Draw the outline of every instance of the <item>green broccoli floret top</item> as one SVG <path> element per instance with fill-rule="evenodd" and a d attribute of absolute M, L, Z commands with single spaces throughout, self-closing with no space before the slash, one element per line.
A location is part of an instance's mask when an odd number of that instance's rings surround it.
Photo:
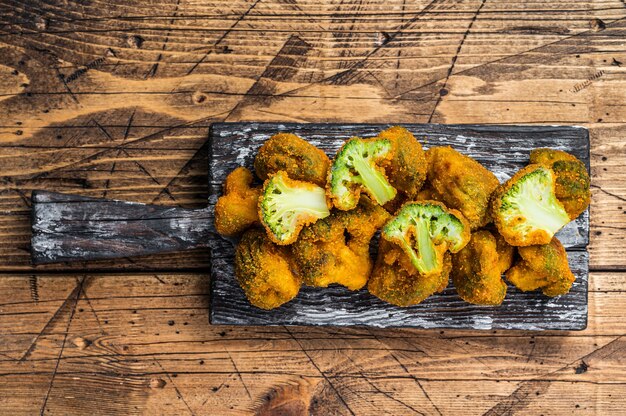
<path fill-rule="evenodd" d="M 337 154 L 331 166 L 327 188 L 327 192 L 335 207 L 342 210 L 350 210 L 357 206 L 361 192 L 365 191 L 377 204 L 383 205 L 393 199 L 396 195 L 396 189 L 390 185 L 383 167 L 387 161 L 391 159 L 393 147 L 390 140 L 377 138 L 369 139 L 351 138 L 342 147 Z"/>
<path fill-rule="evenodd" d="M 516 246 L 526 246 L 540 244 L 548 244 L 556 232 L 570 221 L 570 217 L 555 195 L 555 175 L 551 169 L 537 164 L 531 164 L 521 170 L 495 191 L 492 203 L 492 216 L 499 232 L 509 244 Z"/>
<path fill-rule="evenodd" d="M 405 204 L 399 211 L 396 216 L 383 227 L 381 236 L 386 240 L 394 243 L 401 247 L 411 260 L 412 264 L 421 274 L 425 275 L 442 272 L 444 263 L 444 255 L 446 251 L 455 253 L 462 249 L 468 242 L 470 238 L 470 228 L 468 222 L 459 211 L 447 208 L 441 203 L 434 201 L 420 201 Z"/>
<path fill-rule="evenodd" d="M 319 219 L 329 216 L 330 212 L 326 200 L 325 190 L 314 184 L 290 179 L 284 171 L 279 171 L 265 181 L 259 202 L 259 216 L 269 236 L 276 244 L 285 245 L 293 243 L 297 238 L 299 233 L 303 226 L 313 223 Z"/>

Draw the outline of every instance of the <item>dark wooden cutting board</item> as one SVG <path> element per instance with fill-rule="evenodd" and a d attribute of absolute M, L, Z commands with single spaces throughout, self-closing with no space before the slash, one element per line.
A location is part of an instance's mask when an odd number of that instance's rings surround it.
<path fill-rule="evenodd" d="M 303 287 L 294 300 L 272 311 L 264 311 L 250 305 L 235 280 L 233 264 L 234 247 L 232 242 L 213 235 L 217 239 L 210 245 L 212 256 L 212 296 L 210 316 L 212 324 L 261 325 L 357 325 L 383 327 L 401 326 L 427 328 L 560 330 L 582 330 L 587 325 L 587 298 L 589 219 L 587 211 L 558 234 L 568 253 L 571 268 L 577 279 L 569 294 L 555 298 L 547 298 L 538 292 L 522 293 L 510 285 L 504 303 L 499 307 L 485 307 L 470 305 L 459 298 L 452 286 L 413 307 L 402 308 L 387 304 L 368 294 L 366 290 L 352 292 L 341 287 L 319 288 Z M 549 147 L 573 153 L 589 166 L 589 142 L 587 129 L 575 127 L 520 126 L 426 125 L 410 124 L 405 126 L 427 147 L 448 145 L 476 159 L 496 174 L 501 182 L 528 163 L 530 149 L 541 147 Z M 321 148 L 331 157 L 346 139 L 353 136 L 372 137 L 389 125 L 235 123 L 219 123 L 212 126 L 210 136 L 212 147 L 209 176 L 211 190 L 209 203 L 212 207 L 221 193 L 221 186 L 228 173 L 238 166 L 252 168 L 254 157 L 259 146 L 273 134 L 282 131 L 295 133 Z"/>
<path fill-rule="evenodd" d="M 273 134 L 284 130 L 300 135 L 333 156 L 345 139 L 353 136 L 372 137 L 389 125 L 355 124 L 219 123 L 212 125 L 209 135 L 210 144 L 209 177 L 210 196 L 207 208 L 194 210 L 92 198 L 41 191 L 33 192 L 31 252 L 34 264 L 133 256 L 208 247 L 211 255 L 211 277 L 212 281 L 210 319 L 213 324 L 258 325 L 355 325 L 385 327 L 398 326 L 426 328 L 561 330 L 582 330 L 587 324 L 587 300 L 589 216 L 587 211 L 559 232 L 558 236 L 567 250 L 571 268 L 577 278 L 569 294 L 550 299 L 537 292 L 523 293 L 511 286 L 501 307 L 481 307 L 468 304 L 460 299 L 451 286 L 416 306 L 401 308 L 387 304 L 368 294 L 366 290 L 352 292 L 341 287 L 319 288 L 303 287 L 294 300 L 272 311 L 264 311 L 249 304 L 234 277 L 234 241 L 220 237 L 213 228 L 213 207 L 221 193 L 224 178 L 239 165 L 251 168 L 258 147 Z M 542 126 L 426 125 L 404 124 L 426 147 L 448 145 L 478 160 L 503 181 L 527 164 L 530 150 L 540 147 L 549 147 L 573 153 L 589 167 L 589 140 L 587 130 L 578 127 Z"/>

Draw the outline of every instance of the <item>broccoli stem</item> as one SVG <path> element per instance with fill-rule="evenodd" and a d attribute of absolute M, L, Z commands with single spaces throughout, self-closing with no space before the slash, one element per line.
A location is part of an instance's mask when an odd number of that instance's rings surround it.
<path fill-rule="evenodd" d="M 357 172 L 361 179 L 361 184 L 368 189 L 378 204 L 383 205 L 394 198 L 396 194 L 396 190 L 388 182 L 384 174 L 383 174 L 373 166 L 371 162 L 365 160 L 361 157 L 355 157 L 353 161 L 353 167 Z"/>
<path fill-rule="evenodd" d="M 399 235 L 403 247 L 410 258 L 412 263 L 420 272 L 425 274 L 437 269 L 438 263 L 435 247 L 430 235 L 429 224 L 429 220 L 422 218 L 413 218 L 417 247 L 413 246 L 407 237 L 407 233 L 403 233 Z"/>
<path fill-rule="evenodd" d="M 521 211 L 525 213 L 528 223 L 536 228 L 548 230 L 553 234 L 562 228 L 570 219 L 566 212 L 561 207 L 553 196 L 548 203 L 537 203 L 537 201 L 528 199 L 520 199 L 519 204 Z"/>
<path fill-rule="evenodd" d="M 278 209 L 271 215 L 272 220 L 277 220 L 282 217 L 291 212 L 308 213 L 320 218 L 327 217 L 330 213 L 326 201 L 325 191 L 321 188 L 311 189 L 295 189 L 289 188 L 280 183 L 277 187 L 282 193 L 279 195 L 275 195 L 273 205 Z"/>
<path fill-rule="evenodd" d="M 419 261 L 418 270 L 427 273 L 437 268 L 437 256 L 433 241 L 432 241 L 429 230 L 429 221 L 423 218 L 419 218 L 417 226 L 418 233 L 417 238 Z"/>

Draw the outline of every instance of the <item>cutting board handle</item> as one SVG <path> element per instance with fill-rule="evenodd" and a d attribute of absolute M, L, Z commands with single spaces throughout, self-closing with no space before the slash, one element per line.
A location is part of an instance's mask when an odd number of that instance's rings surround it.
<path fill-rule="evenodd" d="M 44 191 L 32 191 L 32 224 L 31 254 L 33 264 L 39 264 L 70 261 L 83 261 L 136 256 L 206 247 L 210 241 L 215 239 L 212 210 L 208 208 L 198 209 L 187 209 L 87 197 Z"/>

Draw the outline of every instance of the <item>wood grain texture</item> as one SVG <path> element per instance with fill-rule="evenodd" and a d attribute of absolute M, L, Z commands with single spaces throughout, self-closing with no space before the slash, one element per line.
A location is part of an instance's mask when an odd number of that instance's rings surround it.
<path fill-rule="evenodd" d="M 12 293 L 12 298 L 2 297 L 0 320 L 2 331 L 0 347 L 0 405 L 26 415 L 38 412 L 48 391 L 47 414 L 256 414 L 273 396 L 296 397 L 312 409 L 314 415 L 349 414 L 348 408 L 358 415 L 395 414 L 482 414 L 515 404 L 520 414 L 546 412 L 546 401 L 553 414 L 565 414 L 579 404 L 581 413 L 620 414 L 626 380 L 623 304 L 626 299 L 625 273 L 591 273 L 589 296 L 591 319 L 585 332 L 478 331 L 276 326 L 257 327 L 215 326 L 208 323 L 210 276 L 206 274 L 155 273 L 119 274 L 38 275 L 39 301 L 33 301 L 28 280 L 19 275 L 4 274 L 0 278 L 0 293 Z M 279 393 L 284 389 L 294 389 L 300 393 Z"/>
<path fill-rule="evenodd" d="M 485 414 L 616 415 L 623 413 L 626 256 L 626 151 L 623 140 L 626 126 L 626 6 L 622 0 L 490 1 L 319 0 L 147 1 L 84 1 L 0 0 L 0 270 L 6 272 L 0 278 L 0 408 L 16 415 L 50 414 L 249 415 L 287 402 L 307 404 L 311 415 L 481 415 Z M 588 329 L 575 332 L 478 331 L 297 327 L 229 327 L 207 325 L 210 256 L 207 249 L 123 259 L 32 266 L 30 262 L 30 194 L 35 189 L 194 209 L 207 205 L 208 124 L 223 121 L 378 123 L 573 124 L 589 128 L 593 200 L 590 217 Z M 84 276 L 84 292 L 76 303 L 74 289 Z M 74 342 L 76 337 L 92 342 L 81 350 Z"/>
<path fill-rule="evenodd" d="M 163 4 L 158 13 L 140 4 L 131 7 L 115 2 L 104 8 L 92 2 L 61 7 L 35 2 L 29 7 L 16 7 L 13 1 L 4 4 L 1 63 L 3 82 L 1 101 L 0 155 L 5 166 L 0 192 L 0 268 L 31 270 L 28 246 L 30 238 L 28 197 L 33 189 L 172 205 L 202 206 L 206 197 L 206 131 L 210 122 L 228 120 L 283 121 L 499 123 L 580 124 L 590 128 L 594 163 L 594 199 L 599 218 L 612 217 L 612 225 L 593 223 L 603 238 L 591 241 L 591 268 L 626 268 L 625 257 L 614 253 L 623 249 L 626 223 L 623 207 L 625 173 L 618 162 L 625 152 L 619 141 L 626 119 L 624 65 L 626 53 L 617 41 L 625 32 L 624 5 L 618 0 L 598 4 L 562 1 L 545 5 L 518 3 L 499 4 L 475 2 L 461 4 L 382 2 L 296 5 L 283 1 L 236 2 L 226 11 L 216 5 Z M 48 266 L 46 270 L 74 268 L 143 270 L 167 267 L 204 268 L 208 266 L 207 250 L 127 260 Z M 594 18 L 605 22 L 602 31 L 589 27 Z"/>
<path fill-rule="evenodd" d="M 589 219 L 587 211 L 559 232 L 558 236 L 569 251 L 570 266 L 578 280 L 568 295 L 551 300 L 537 293 L 525 293 L 509 288 L 506 300 L 501 307 L 491 308 L 473 306 L 461 301 L 452 287 L 414 307 L 402 308 L 387 304 L 368 294 L 366 290 L 355 292 L 339 287 L 325 289 L 303 288 L 294 300 L 272 311 L 264 311 L 249 304 L 234 277 L 234 248 L 231 241 L 220 238 L 216 233 L 210 237 L 216 241 L 211 245 L 211 266 L 212 286 L 211 322 L 215 324 L 260 325 L 359 325 L 385 327 L 397 327 L 486 329 L 581 330 L 587 326 L 587 291 Z M 570 152 L 589 166 L 589 138 L 586 129 L 571 127 L 503 126 L 403 124 L 427 147 L 448 145 L 476 159 L 503 181 L 527 164 L 530 152 L 534 148 L 549 147 Z M 282 131 L 294 133 L 314 144 L 332 156 L 348 137 L 373 137 L 388 126 L 371 124 L 338 125 L 330 124 L 220 123 L 211 126 L 211 156 L 209 169 L 210 205 L 215 204 L 226 176 L 239 165 L 253 170 L 253 162 L 257 149 L 272 135 Z"/>

